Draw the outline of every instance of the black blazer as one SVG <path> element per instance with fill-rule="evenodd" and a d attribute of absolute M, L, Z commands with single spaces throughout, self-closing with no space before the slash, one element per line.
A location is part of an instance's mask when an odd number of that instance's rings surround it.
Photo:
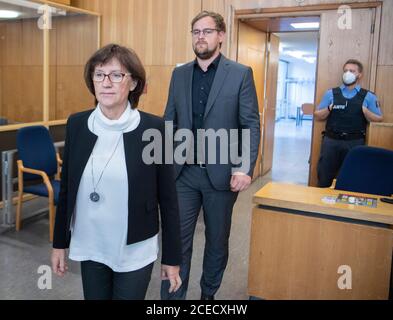
<path fill-rule="evenodd" d="M 155 164 L 147 165 L 142 160 L 142 152 L 145 146 L 149 145 L 152 141 L 142 141 L 142 136 L 146 129 L 156 129 L 160 131 L 164 142 L 165 138 L 164 122 L 161 118 L 140 111 L 141 119 L 139 126 L 133 131 L 123 134 L 128 181 L 129 194 L 128 199 L 128 225 L 127 244 L 132 244 L 148 239 L 159 232 L 159 211 L 161 217 L 162 239 L 162 263 L 169 265 L 179 265 L 181 261 L 180 232 L 178 205 L 173 165 L 167 164 Z M 83 172 L 96 142 L 97 136 L 88 129 L 88 119 L 93 109 L 70 116 L 67 122 L 60 191 L 55 223 L 53 248 L 69 248 L 71 235 L 70 228 L 70 223 L 75 206 L 78 189 Z M 163 143 L 162 158 L 166 154 Z"/>

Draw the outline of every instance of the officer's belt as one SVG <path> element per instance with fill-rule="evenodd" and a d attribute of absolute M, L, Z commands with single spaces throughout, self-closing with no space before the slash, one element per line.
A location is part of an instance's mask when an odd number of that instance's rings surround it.
<path fill-rule="evenodd" d="M 365 138 L 365 133 L 361 132 L 355 133 L 337 132 L 329 131 L 325 131 L 324 130 L 323 135 L 333 139 L 342 140 L 352 140 Z"/>

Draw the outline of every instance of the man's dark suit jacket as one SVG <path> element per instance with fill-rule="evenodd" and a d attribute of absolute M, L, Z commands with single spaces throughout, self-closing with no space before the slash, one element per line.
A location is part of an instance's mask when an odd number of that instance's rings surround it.
<path fill-rule="evenodd" d="M 249 147 L 250 165 L 246 174 L 252 176 L 258 154 L 260 139 L 260 121 L 257 97 L 251 68 L 232 61 L 222 56 L 219 63 L 207 103 L 204 116 L 204 129 L 225 130 L 229 133 L 229 129 L 250 129 L 250 143 Z M 164 117 L 166 121 L 173 121 L 175 131 L 181 129 L 187 129 L 192 130 L 192 83 L 194 68 L 194 61 L 176 68 L 173 72 L 169 91 L 169 95 Z M 208 175 L 214 187 L 218 190 L 229 190 L 232 173 L 232 169 L 240 166 L 233 163 L 222 164 L 217 159 L 215 164 L 206 163 Z M 180 175 L 183 165 L 175 162 L 176 178 Z M 238 138 L 239 144 L 234 147 L 242 150 L 241 137 Z M 219 144 L 217 142 L 216 155 L 220 154 Z M 183 142 L 175 143 L 175 148 Z"/>
<path fill-rule="evenodd" d="M 123 221 L 128 224 L 127 244 L 132 244 L 148 239 L 159 232 L 159 211 L 161 216 L 162 238 L 162 263 L 169 265 L 179 265 L 181 261 L 180 234 L 178 205 L 173 165 L 168 164 L 156 164 L 146 165 L 142 159 L 142 151 L 149 141 L 142 141 L 142 136 L 146 129 L 158 129 L 164 138 L 164 121 L 160 118 L 140 111 L 141 119 L 139 126 L 133 131 L 123 134 L 128 181 L 129 194 L 128 199 L 128 221 Z M 88 119 L 93 110 L 72 115 L 67 122 L 60 191 L 55 223 L 53 248 L 68 248 L 71 236 L 70 227 L 71 218 L 74 211 L 78 189 L 83 172 L 96 142 L 97 138 L 88 128 Z"/>

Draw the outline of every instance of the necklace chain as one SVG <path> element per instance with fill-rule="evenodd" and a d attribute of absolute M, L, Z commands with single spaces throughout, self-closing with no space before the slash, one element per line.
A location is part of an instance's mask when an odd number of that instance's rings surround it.
<path fill-rule="evenodd" d="M 97 184 L 95 184 L 94 177 L 94 156 L 92 151 L 91 164 L 91 168 L 92 180 L 94 194 L 102 178 L 103 174 L 107 167 L 109 163 L 113 157 L 116 151 L 124 132 L 124 130 L 120 135 L 117 142 L 115 147 L 111 155 L 105 165 L 99 177 Z M 94 116 L 92 126 L 92 130 L 94 134 L 94 132 L 95 116 Z"/>

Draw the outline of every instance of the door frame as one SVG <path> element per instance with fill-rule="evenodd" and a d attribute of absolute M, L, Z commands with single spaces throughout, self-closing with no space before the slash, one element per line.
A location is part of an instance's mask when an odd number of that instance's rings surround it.
<path fill-rule="evenodd" d="M 228 19 L 228 29 L 226 54 L 231 59 L 237 61 L 238 35 L 238 22 L 253 18 L 277 18 L 288 17 L 321 16 L 325 11 L 337 10 L 342 6 L 347 6 L 353 9 L 360 9 L 375 8 L 375 19 L 373 23 L 374 28 L 373 32 L 374 34 L 372 42 L 369 62 L 370 68 L 369 87 L 371 91 L 375 91 L 376 86 L 378 57 L 383 1 L 373 1 L 373 2 L 351 3 L 341 3 L 314 5 L 286 7 L 265 8 L 259 7 L 252 9 L 237 9 L 231 5 L 229 10 Z M 311 185 L 311 179 L 312 175 L 311 168 L 311 157 L 313 153 L 314 141 L 314 120 L 313 120 L 310 155 L 309 172 L 309 185 Z M 316 98 L 318 85 L 319 49 L 319 42 L 318 49 L 316 74 L 315 93 L 314 100 L 316 104 Z M 263 133 L 262 131 L 261 141 L 263 144 Z M 262 155 L 262 163 L 263 161 L 263 153 Z"/>

